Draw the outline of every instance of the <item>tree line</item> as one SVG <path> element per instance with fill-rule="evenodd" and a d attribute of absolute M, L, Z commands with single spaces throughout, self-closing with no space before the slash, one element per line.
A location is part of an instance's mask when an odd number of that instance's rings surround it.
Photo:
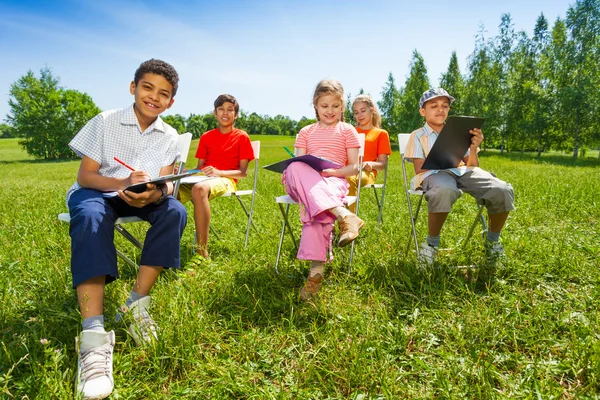
<path fill-rule="evenodd" d="M 586 150 L 600 147 L 600 68 L 600 0 L 578 0 L 567 9 L 566 18 L 557 18 L 552 26 L 543 14 L 538 17 L 531 37 L 524 31 L 516 31 L 510 14 L 502 14 L 496 37 L 485 37 L 485 27 L 480 25 L 473 50 L 467 61 L 466 74 L 462 73 L 456 53 L 452 53 L 446 72 L 440 76 L 437 86 L 443 87 L 458 100 L 452 106 L 451 114 L 486 117 L 484 148 L 497 148 L 503 151 L 536 151 L 538 156 L 549 150 L 571 151 L 574 158 L 584 154 Z M 9 101 L 10 111 L 6 119 L 7 124 L 0 124 L 0 137 L 23 137 L 21 144 L 29 154 L 46 159 L 74 157 L 67 143 L 86 122 L 100 111 L 88 95 L 59 87 L 57 78 L 46 67 L 38 78 L 30 71 L 11 86 Z M 410 63 L 410 71 L 403 86 L 399 86 L 391 72 L 384 84 L 378 104 L 382 114 L 383 128 L 392 134 L 410 132 L 424 124 L 418 109 L 418 101 L 423 92 L 431 87 L 424 58 L 414 49 Z M 315 122 L 314 118 L 303 117 L 297 121 L 283 115 L 272 117 L 241 110 L 235 125 L 251 134 L 294 135 L 303 127 Z M 213 113 L 184 116 L 178 114 L 162 117 L 180 133 L 191 132 L 196 139 L 204 132 L 218 126 Z M 345 120 L 354 123 L 351 107 L 352 95 L 348 94 Z"/>

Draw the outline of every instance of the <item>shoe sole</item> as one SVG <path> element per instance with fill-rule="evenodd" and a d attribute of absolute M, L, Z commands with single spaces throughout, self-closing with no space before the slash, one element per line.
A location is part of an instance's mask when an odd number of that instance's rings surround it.
<path fill-rule="evenodd" d="M 361 220 L 361 222 L 358 228 L 356 235 L 353 237 L 349 237 L 345 240 L 341 240 L 338 242 L 338 246 L 341 247 L 345 247 L 357 238 L 359 234 L 361 229 L 364 225 L 365 224 L 364 221 Z"/>

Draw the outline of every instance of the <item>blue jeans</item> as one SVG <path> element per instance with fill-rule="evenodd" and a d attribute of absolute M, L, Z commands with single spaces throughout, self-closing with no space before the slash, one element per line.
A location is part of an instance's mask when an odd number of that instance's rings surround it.
<path fill-rule="evenodd" d="M 119 217 L 136 216 L 151 224 L 144 242 L 140 264 L 144 265 L 180 268 L 180 240 L 187 222 L 187 213 L 185 207 L 170 195 L 161 205 L 150 204 L 141 208 L 132 207 L 118 197 L 103 197 L 102 193 L 95 190 L 82 188 L 72 193 L 68 202 L 70 215 L 71 257 L 71 269 L 74 288 L 90 279 L 102 276 L 106 276 L 106 284 L 118 279 L 117 257 L 114 242 L 114 223 Z"/>

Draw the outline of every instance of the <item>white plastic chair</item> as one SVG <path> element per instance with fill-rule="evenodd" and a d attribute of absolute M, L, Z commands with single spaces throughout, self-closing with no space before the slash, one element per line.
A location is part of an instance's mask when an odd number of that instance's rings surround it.
<path fill-rule="evenodd" d="M 141 251 L 144 247 L 139 240 L 135 236 L 125 229 L 124 224 L 138 222 L 145 222 L 137 216 L 129 216 L 127 217 L 121 217 L 116 220 L 114 226 L 116 231 L 118 232 Z M 192 138 L 192 134 L 190 132 L 179 135 L 178 146 L 180 157 L 179 164 L 177 168 L 177 172 L 183 170 L 190 148 Z M 130 265 L 139 268 L 139 265 L 124 254 L 120 250 L 116 249 L 117 255 Z M 62 213 L 58 215 L 58 220 L 65 222 L 70 222 L 70 217 L 69 213 Z M 173 197 L 177 197 L 180 182 L 176 181 L 174 185 Z"/>
<path fill-rule="evenodd" d="M 412 233 L 414 241 L 417 256 L 419 252 L 419 248 L 416 230 L 416 223 L 424 195 L 423 190 L 414 190 L 410 189 L 410 183 L 407 178 L 406 165 L 406 161 L 404 155 L 407 144 L 411 134 L 406 133 L 402 134 L 398 134 L 398 139 L 400 155 L 402 164 L 402 168 L 404 183 L 404 188 L 407 200 L 410 219 L 411 219 Z M 483 215 L 483 205 L 478 205 L 478 212 L 475 219 L 471 225 L 466 239 L 464 243 L 465 246 L 471 236 L 478 221 L 480 220 L 485 232 L 487 229 L 487 224 L 484 216 Z M 419 196 L 419 200 L 416 211 L 413 216 L 413 209 L 411 201 L 411 195 L 415 196 Z M 410 240 L 409 240 L 406 247 L 405 254 L 407 253 L 410 246 Z"/>
<path fill-rule="evenodd" d="M 372 189 L 377 204 L 378 210 L 378 219 L 377 226 L 379 229 L 383 221 L 382 215 L 387 185 L 387 177 L 388 173 L 389 157 L 386 163 L 384 172 L 383 183 L 378 183 L 368 184 L 361 187 L 364 189 Z M 364 147 L 364 141 L 365 135 L 358 135 L 363 138 L 362 146 Z M 358 201 L 356 210 L 358 216 Z M 382 192 L 380 198 L 379 196 L 378 191 Z M 363 150 L 363 158 L 364 156 L 364 149 Z"/>
<path fill-rule="evenodd" d="M 290 205 L 297 205 L 299 204 L 288 195 L 275 197 L 275 201 L 278 205 L 282 215 L 283 221 L 280 235 L 275 268 L 277 273 L 279 273 L 278 266 L 280 259 L 283 242 L 286 229 L 291 237 L 296 251 L 298 250 L 298 245 L 289 221 L 289 211 Z M 359 150 L 359 175 L 362 171 L 362 157 L 364 154 L 364 135 L 359 135 L 359 140 L 361 144 L 361 148 Z M 357 196 L 346 196 L 346 206 L 353 205 L 356 201 L 357 205 L 356 210 L 358 214 L 358 203 L 357 201 L 360 195 L 360 184 L 357 192 Z M 354 240 L 351 245 L 349 260 L 348 271 L 350 272 L 354 249 Z M 296 147 L 294 150 L 294 155 L 296 155 Z"/>

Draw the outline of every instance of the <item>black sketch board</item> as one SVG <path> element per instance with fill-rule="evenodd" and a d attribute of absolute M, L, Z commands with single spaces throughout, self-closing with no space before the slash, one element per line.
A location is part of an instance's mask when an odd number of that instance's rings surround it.
<path fill-rule="evenodd" d="M 429 170 L 438 170 L 456 168 L 464 157 L 471 144 L 471 137 L 470 130 L 476 128 L 481 128 L 486 118 L 466 116 L 450 116 L 446 122 L 423 164 L 422 169 Z"/>

